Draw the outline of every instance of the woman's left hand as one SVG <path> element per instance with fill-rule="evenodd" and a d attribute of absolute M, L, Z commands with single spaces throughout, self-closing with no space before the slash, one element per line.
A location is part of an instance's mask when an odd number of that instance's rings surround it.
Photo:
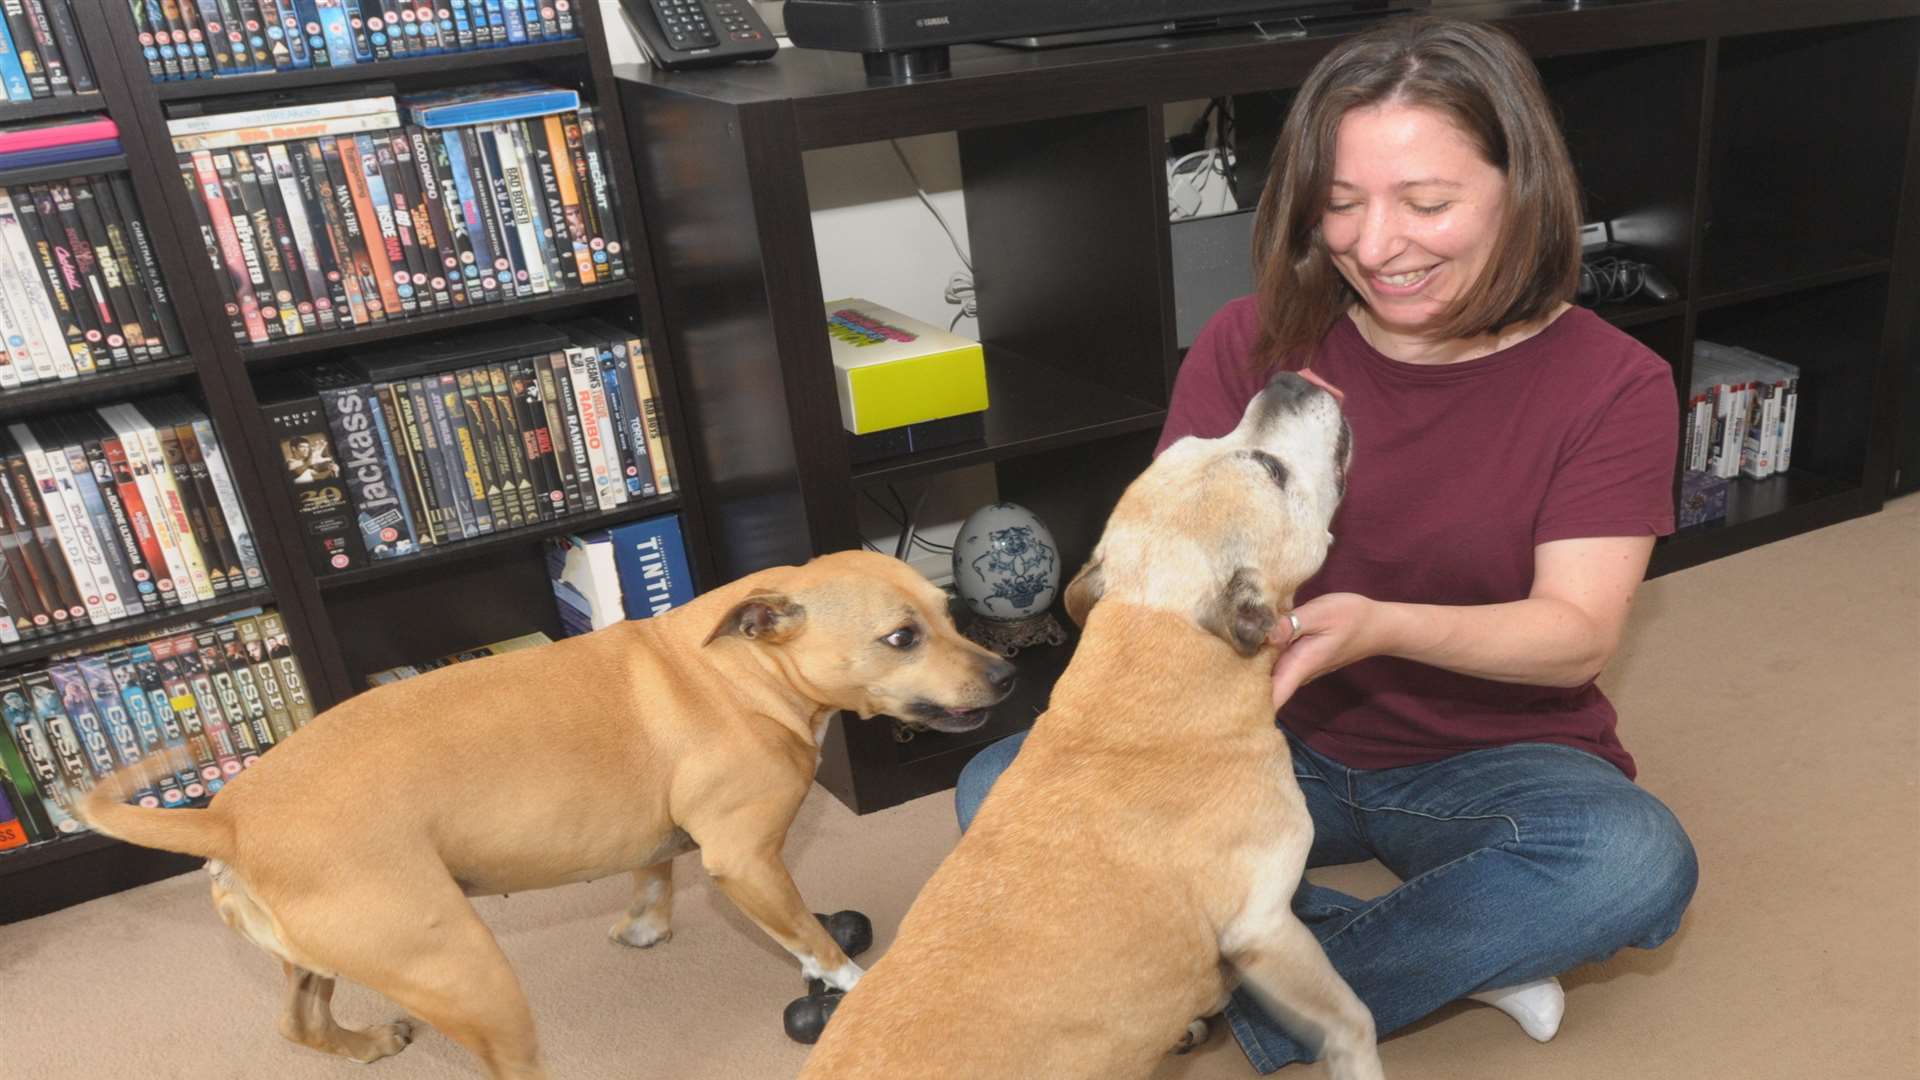
<path fill-rule="evenodd" d="M 1355 593 L 1332 593 L 1317 597 L 1293 609 L 1293 616 L 1298 620 L 1299 632 L 1294 634 L 1292 620 L 1282 620 L 1276 628 L 1281 650 L 1274 668 L 1272 682 L 1274 707 L 1278 709 L 1305 683 L 1356 661 L 1381 652 L 1379 604 Z"/>

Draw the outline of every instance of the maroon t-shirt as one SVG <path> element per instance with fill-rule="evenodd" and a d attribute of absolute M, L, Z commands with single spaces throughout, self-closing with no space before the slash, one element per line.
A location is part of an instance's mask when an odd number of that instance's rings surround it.
<path fill-rule="evenodd" d="M 1445 605 L 1482 605 L 1526 599 L 1532 587 L 1535 545 L 1570 538 L 1662 535 L 1674 530 L 1672 485 L 1680 426 L 1672 370 L 1660 357 L 1586 309 L 1574 307 L 1529 340 L 1484 357 L 1441 366 L 1394 361 L 1370 346 L 1349 319 L 1341 318 L 1313 354 L 1311 369 L 1341 390 L 1354 441 L 1348 489 L 1333 526 L 1335 541 L 1323 570 L 1299 591 L 1299 602 L 1330 592 L 1354 592 L 1381 601 Z M 1439 759 L 1469 750 L 1526 742 L 1559 743 L 1596 753 L 1633 777 L 1635 763 L 1616 738 L 1616 711 L 1595 684 L 1569 689 L 1499 683 L 1393 657 L 1372 657 L 1307 683 L 1280 711 L 1281 722 L 1312 747 L 1354 768 L 1388 768 Z M 1214 438 L 1230 431 L 1268 377 L 1251 364 L 1258 318 L 1251 297 L 1227 304 L 1201 332 L 1179 372 L 1160 448 L 1188 434 Z"/>

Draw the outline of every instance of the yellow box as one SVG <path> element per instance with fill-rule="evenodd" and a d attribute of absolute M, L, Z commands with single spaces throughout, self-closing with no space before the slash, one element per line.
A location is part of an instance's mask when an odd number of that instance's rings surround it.
<path fill-rule="evenodd" d="M 826 313 L 843 425 L 850 433 L 863 434 L 985 410 L 988 400 L 983 348 L 979 343 L 865 300 L 850 298 L 827 303 Z"/>

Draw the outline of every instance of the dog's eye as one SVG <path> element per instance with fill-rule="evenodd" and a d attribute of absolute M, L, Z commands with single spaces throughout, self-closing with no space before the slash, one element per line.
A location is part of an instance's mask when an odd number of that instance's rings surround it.
<path fill-rule="evenodd" d="M 1279 487 L 1285 488 L 1288 481 L 1288 471 L 1283 463 L 1266 452 L 1260 451 L 1250 451 L 1247 455 L 1265 470 L 1274 484 Z"/>
<path fill-rule="evenodd" d="M 913 647 L 919 640 L 918 630 L 911 626 L 903 626 L 882 639 L 886 644 L 894 648 L 904 650 Z"/>

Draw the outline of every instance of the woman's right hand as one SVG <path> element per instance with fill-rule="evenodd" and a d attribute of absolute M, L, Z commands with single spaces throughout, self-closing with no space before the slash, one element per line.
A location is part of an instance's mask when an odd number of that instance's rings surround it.
<path fill-rule="evenodd" d="M 1330 593 L 1311 600 L 1293 609 L 1293 620 L 1282 621 L 1276 629 L 1282 647 L 1273 670 L 1273 704 L 1278 710 L 1301 686 L 1315 678 L 1384 651 L 1379 615 L 1380 604 L 1354 593 Z M 1292 630 L 1296 619 L 1299 631 Z"/>

